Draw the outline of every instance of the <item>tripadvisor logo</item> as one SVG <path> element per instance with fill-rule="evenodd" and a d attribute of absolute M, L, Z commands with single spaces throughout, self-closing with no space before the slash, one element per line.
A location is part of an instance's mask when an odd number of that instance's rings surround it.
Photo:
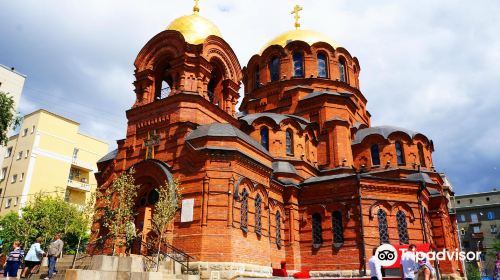
<path fill-rule="evenodd" d="M 398 253 L 395 247 L 389 244 L 384 244 L 380 246 L 377 249 L 375 254 L 379 260 L 381 265 L 387 267 L 387 266 L 391 266 L 395 264 L 398 258 Z"/>
<path fill-rule="evenodd" d="M 479 251 L 475 252 L 471 251 L 467 252 L 459 251 L 456 249 L 452 251 L 444 249 L 440 251 L 420 252 L 415 252 L 415 260 L 418 261 L 425 259 L 431 261 L 438 260 L 440 261 L 447 260 L 454 261 L 452 260 L 461 261 L 480 261 L 482 252 Z M 405 248 L 399 248 L 399 252 L 395 247 L 390 244 L 381 244 L 377 249 L 375 255 L 380 262 L 381 266 L 388 267 L 394 265 L 398 260 L 398 255 L 402 255 L 409 250 Z"/>

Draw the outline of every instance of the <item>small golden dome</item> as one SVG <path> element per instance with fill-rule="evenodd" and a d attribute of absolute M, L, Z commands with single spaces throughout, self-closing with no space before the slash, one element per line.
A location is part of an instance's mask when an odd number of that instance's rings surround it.
<path fill-rule="evenodd" d="M 295 29 L 296 30 L 291 30 L 283 33 L 270 41 L 261 48 L 260 53 L 261 54 L 270 46 L 275 45 L 279 45 L 285 47 L 289 43 L 293 41 L 303 41 L 311 45 L 318 42 L 324 42 L 329 44 L 335 48 L 341 46 L 336 43 L 333 40 L 323 33 L 311 30 Z"/>
<path fill-rule="evenodd" d="M 211 35 L 215 35 L 219 37 L 222 37 L 218 27 L 209 20 L 195 12 L 194 14 L 190 15 L 183 16 L 176 19 L 167 27 L 167 30 L 172 30 L 179 31 L 184 37 L 186 42 L 193 44 L 199 44 L 203 43 L 206 38 Z"/>

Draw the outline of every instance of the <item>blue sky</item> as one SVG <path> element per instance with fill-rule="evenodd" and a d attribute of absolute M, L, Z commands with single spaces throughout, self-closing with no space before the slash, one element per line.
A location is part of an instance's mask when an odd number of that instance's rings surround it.
<path fill-rule="evenodd" d="M 434 141 L 436 151 L 433 156 L 436 169 L 447 173 L 458 194 L 500 188 L 500 16 L 500 2 L 480 0 L 474 2 L 462 0 L 386 1 L 352 1 L 344 0 L 286 1 L 200 0 L 201 14 L 210 19 L 220 28 L 224 38 L 233 48 L 243 66 L 271 38 L 293 27 L 292 8 L 296 3 L 304 7 L 301 17 L 302 27 L 326 33 L 361 61 L 360 86 L 368 101 L 368 109 L 372 114 L 372 125 L 392 125 L 401 126 L 424 133 Z M 193 1 L 143 0 L 93 0 L 81 1 L 31 0 L 17 1 L 0 0 L 0 63 L 17 69 L 28 76 L 20 106 L 21 113 L 25 114 L 39 108 L 45 108 L 80 122 L 82 131 L 106 140 L 114 147 L 115 140 L 124 138 L 126 130 L 125 110 L 131 107 L 135 96 L 133 92 L 133 62 L 138 52 L 149 39 L 161 31 L 175 18 L 191 12 Z"/>

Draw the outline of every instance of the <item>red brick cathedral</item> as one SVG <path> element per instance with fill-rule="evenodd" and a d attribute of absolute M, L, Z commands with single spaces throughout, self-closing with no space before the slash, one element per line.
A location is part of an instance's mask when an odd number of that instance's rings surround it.
<path fill-rule="evenodd" d="M 157 198 L 156 187 L 178 177 L 182 188 L 182 206 L 170 230 L 171 244 L 193 257 L 204 279 L 209 271 L 220 270 L 222 279 L 237 276 L 267 276 L 284 261 L 290 271 L 311 271 L 312 276 L 363 276 L 372 248 L 382 243 L 401 244 L 429 244 L 437 250 L 447 249 L 453 251 L 458 247 L 455 217 L 449 215 L 448 198 L 451 191 L 443 176 L 436 171 L 432 161 L 433 142 L 424 134 L 393 126 L 371 126 L 370 115 L 366 108 L 367 101 L 360 89 L 359 76 L 361 69 L 358 59 L 320 32 L 301 29 L 298 20 L 298 5 L 294 10 L 296 17 L 295 29 L 283 33 L 258 50 L 242 68 L 236 54 L 213 23 L 200 15 L 196 4 L 193 14 L 180 17 L 146 43 L 135 60 L 135 103 L 126 113 L 128 123 L 126 138 L 118 141 L 118 148 L 99 161 L 97 178 L 100 190 L 108 188 L 115 175 L 134 167 L 136 182 L 141 185 L 136 203 L 136 227 L 147 238 Z M 438 265 L 444 275 L 456 275 L 460 268 L 458 262 L 444 261 Z M 103 232 L 97 219 L 93 226 L 94 239 Z M 241 83 L 244 93 L 238 110 Z"/>

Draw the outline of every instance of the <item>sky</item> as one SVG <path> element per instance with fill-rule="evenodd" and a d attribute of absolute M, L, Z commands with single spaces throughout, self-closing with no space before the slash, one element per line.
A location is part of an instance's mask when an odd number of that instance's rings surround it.
<path fill-rule="evenodd" d="M 268 41 L 283 32 L 293 28 L 293 17 L 290 13 L 296 3 L 302 6 L 301 19 L 302 28 L 315 30 L 325 33 L 359 59 L 361 65 L 360 80 L 361 89 L 368 101 L 367 109 L 372 113 L 372 125 L 395 125 L 421 132 L 434 141 L 435 149 L 433 160 L 438 171 L 446 173 L 457 194 L 500 189 L 500 16 L 500 1 L 494 0 L 467 1 L 463 0 L 378 1 L 336 0 L 251 0 L 200 0 L 201 14 L 214 22 L 237 55 L 242 66 Z M 125 137 L 126 129 L 125 111 L 131 107 L 136 96 L 133 91 L 134 71 L 133 62 L 138 53 L 148 40 L 161 31 L 175 18 L 191 13 L 194 1 L 150 0 L 22 0 L 0 0 L 0 64 L 15 68 L 27 77 L 19 109 L 22 115 L 40 108 L 47 109 L 81 123 L 81 131 L 107 141 L 113 149 L 117 140 Z"/>

